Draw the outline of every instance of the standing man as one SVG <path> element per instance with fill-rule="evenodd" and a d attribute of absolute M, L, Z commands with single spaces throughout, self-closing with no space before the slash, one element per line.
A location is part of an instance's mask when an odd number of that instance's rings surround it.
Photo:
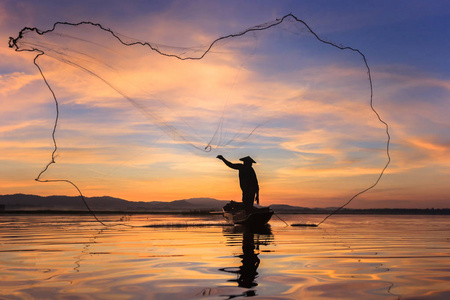
<path fill-rule="evenodd" d="M 244 204 L 246 215 L 250 214 L 253 208 L 253 204 L 256 195 L 256 201 L 259 205 L 259 187 L 258 182 L 255 171 L 252 167 L 252 163 L 257 163 L 249 156 L 244 157 L 239 160 L 243 162 L 243 164 L 239 163 L 234 164 L 225 159 L 221 154 L 216 157 L 221 160 L 229 167 L 233 169 L 239 170 L 239 177 L 240 187 L 242 191 L 242 200 Z"/>

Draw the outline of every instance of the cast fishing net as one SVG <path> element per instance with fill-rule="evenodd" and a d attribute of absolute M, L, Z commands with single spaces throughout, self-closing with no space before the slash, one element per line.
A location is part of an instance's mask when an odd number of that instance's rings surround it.
<path fill-rule="evenodd" d="M 371 74 L 366 58 L 359 50 L 323 40 L 304 22 L 291 14 L 280 19 L 215 39 L 193 46 L 169 46 L 128 37 L 102 25 L 90 22 L 70 23 L 58 22 L 50 29 L 24 28 L 16 38 L 10 38 L 9 45 L 16 50 L 37 53 L 34 61 L 54 98 L 57 114 L 53 135 L 54 149 L 51 161 L 38 176 L 39 181 L 69 181 L 81 192 L 92 194 L 99 193 L 121 196 L 127 189 L 127 182 L 155 180 L 162 174 L 176 177 L 177 169 L 159 171 L 157 161 L 167 154 L 208 159 L 222 153 L 236 158 L 250 154 L 260 162 L 259 175 L 280 188 L 271 195 L 270 183 L 266 189 L 268 197 L 282 200 L 323 198 L 334 199 L 334 206 L 342 204 L 349 196 L 372 187 L 378 182 L 389 162 L 389 135 L 387 126 L 374 108 Z M 118 182 L 116 191 L 104 188 L 100 181 L 113 177 Z M 356 174 L 360 179 L 355 185 L 350 178 Z M 192 33 L 191 41 L 199 42 L 196 33 Z"/>

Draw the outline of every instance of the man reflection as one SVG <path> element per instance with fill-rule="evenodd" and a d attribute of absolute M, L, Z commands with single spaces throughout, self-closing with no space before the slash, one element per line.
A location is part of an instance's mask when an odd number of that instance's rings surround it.
<path fill-rule="evenodd" d="M 239 276 L 237 280 L 239 287 L 250 288 L 258 285 L 255 280 L 258 274 L 257 269 L 259 265 L 260 261 L 259 257 L 255 250 L 254 233 L 248 229 L 243 231 L 243 237 L 242 246 L 243 254 L 239 256 L 242 260 L 242 266 L 240 266 L 238 272 Z"/>
<path fill-rule="evenodd" d="M 242 254 L 238 256 L 241 260 L 242 265 L 238 269 L 234 268 L 222 268 L 221 271 L 237 274 L 237 279 L 229 281 L 236 281 L 239 287 L 249 289 L 256 287 L 258 284 L 256 280 L 258 278 L 258 274 L 257 270 L 261 261 L 258 256 L 259 252 L 259 244 L 267 244 L 271 236 L 270 226 L 268 224 L 267 226 L 256 231 L 252 228 L 244 226 L 233 227 L 232 233 L 242 233 Z M 254 290 L 248 290 L 238 295 L 227 295 L 230 299 L 244 296 L 248 297 L 257 295 Z M 260 235 L 266 235 L 266 241 L 260 242 Z"/>

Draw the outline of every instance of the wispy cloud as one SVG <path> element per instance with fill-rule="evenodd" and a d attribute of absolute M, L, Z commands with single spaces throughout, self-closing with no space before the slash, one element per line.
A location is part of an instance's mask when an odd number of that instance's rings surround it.
<path fill-rule="evenodd" d="M 266 43 L 260 36 L 218 44 L 203 61 L 182 61 L 161 56 L 144 48 L 124 48 L 94 31 L 67 32 L 63 35 L 34 36 L 26 46 L 44 46 L 48 55 L 37 60 L 60 101 L 60 118 L 56 134 L 59 148 L 57 162 L 45 176 L 70 176 L 90 195 L 111 194 L 134 200 L 174 199 L 195 196 L 239 199 L 240 194 L 235 173 L 215 160 L 215 155 L 223 154 L 232 160 L 250 154 L 258 160 L 257 169 L 266 201 L 321 206 L 334 205 L 349 195 L 373 183 L 386 160 L 386 133 L 369 106 L 369 81 L 361 58 L 308 43 L 304 31 L 286 42 L 280 37 L 291 34 L 288 27 L 276 36 L 278 42 Z M 433 186 L 433 197 L 441 199 L 447 188 L 441 182 L 443 174 L 450 173 L 448 120 L 450 83 L 445 77 L 423 72 L 414 67 L 400 64 L 387 66 L 371 65 L 381 59 L 369 57 L 374 81 L 374 106 L 391 126 L 393 160 L 377 191 L 364 196 L 368 206 L 373 205 L 376 198 L 404 200 L 409 197 L 423 198 L 430 194 L 428 186 Z M 32 62 L 35 53 L 17 53 L 6 47 L 0 49 L 0 93 L 3 98 L 0 137 L 3 161 L 1 177 L 8 191 L 27 191 L 45 194 L 61 193 L 70 194 L 70 189 L 51 184 L 42 189 L 29 173 L 40 171 L 49 160 L 52 148 L 51 132 L 55 115 L 53 98 Z M 239 21 L 225 17 L 217 21 L 211 11 L 223 11 L 243 15 L 255 4 L 224 8 L 216 3 L 202 3 L 210 8 L 196 15 L 182 14 L 188 5 L 192 9 L 200 4 L 181 4 L 175 1 L 160 6 L 157 11 L 143 9 L 137 13 L 129 6 L 122 4 L 121 14 L 109 7 L 101 17 L 90 10 L 81 14 L 71 13 L 60 4 L 53 5 L 61 20 L 80 21 L 79 16 L 103 23 L 122 34 L 123 39 L 131 40 L 128 36 L 151 41 L 158 49 L 183 56 L 196 55 L 218 36 L 242 30 L 263 16 L 256 14 Z M 346 9 L 336 16 L 331 10 L 307 14 L 325 35 L 352 33 L 344 43 L 353 42 L 352 35 L 369 26 L 380 29 L 373 7 L 355 14 Z M 51 27 L 52 20 L 37 20 L 43 7 L 10 2 L 0 5 L 1 33 L 5 41 L 24 26 Z M 186 140 L 202 148 L 212 141 L 212 152 L 203 152 L 186 145 Z M 408 16 L 388 15 L 391 25 Z M 91 76 L 89 70 L 102 77 Z"/>

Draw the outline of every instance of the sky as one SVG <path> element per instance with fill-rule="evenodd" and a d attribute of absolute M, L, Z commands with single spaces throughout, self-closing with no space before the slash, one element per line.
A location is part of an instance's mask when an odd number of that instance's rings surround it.
<path fill-rule="evenodd" d="M 236 173 L 214 157 L 221 154 L 234 163 L 247 154 L 254 158 L 261 191 L 261 205 L 286 204 L 311 207 L 337 207 L 375 183 L 387 162 L 385 128 L 370 108 L 370 84 L 362 56 L 354 51 L 343 51 L 319 42 L 303 26 L 291 18 L 272 31 L 256 32 L 217 43 L 204 59 L 187 61 L 165 57 L 147 49 L 120 46 L 110 35 L 91 27 L 60 28 L 61 32 L 43 36 L 28 34 L 20 47 L 40 47 L 46 51 L 38 62 L 57 97 L 60 113 L 55 135 L 58 146 L 54 162 L 40 179 L 66 179 L 76 183 L 85 196 L 112 196 L 134 201 L 169 201 L 188 198 L 209 197 L 224 200 L 240 200 L 241 194 Z M 76 188 L 65 182 L 42 183 L 35 180 L 51 159 L 53 149 L 52 132 L 55 120 L 55 101 L 33 62 L 36 52 L 16 52 L 8 46 L 9 37 L 16 38 L 23 27 L 49 30 L 56 21 L 73 22 L 90 21 L 111 29 L 126 41 L 147 41 L 162 51 L 185 57 L 199 55 L 217 38 L 276 20 L 290 13 L 304 21 L 323 40 L 357 49 L 364 54 L 370 68 L 373 88 L 373 106 L 390 128 L 390 164 L 376 186 L 356 198 L 349 206 L 355 208 L 448 208 L 450 193 L 450 119 L 450 71 L 449 54 L 450 1 L 115 1 L 0 1 L 0 6 L 0 94 L 0 194 L 77 195 Z"/>

